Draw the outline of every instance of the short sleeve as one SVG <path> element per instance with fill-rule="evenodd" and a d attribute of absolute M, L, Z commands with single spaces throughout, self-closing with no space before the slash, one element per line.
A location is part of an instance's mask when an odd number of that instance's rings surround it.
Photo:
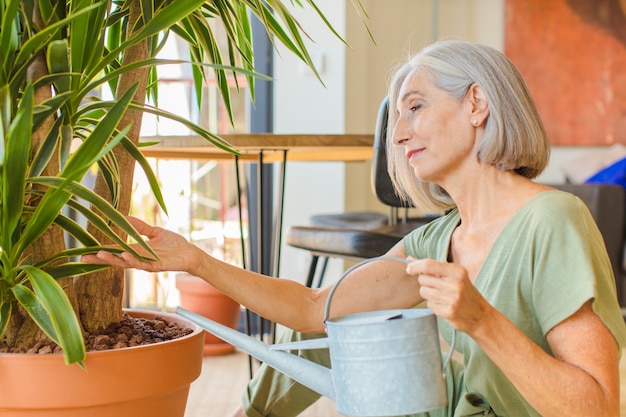
<path fill-rule="evenodd" d="M 577 197 L 567 194 L 566 197 L 556 200 L 543 215 L 535 217 L 546 223 L 535 228 L 535 237 L 533 241 L 533 268 L 532 299 L 536 315 L 544 335 L 555 326 L 576 312 L 586 301 L 593 300 L 594 309 L 613 334 L 620 345 L 624 344 L 625 332 L 623 318 L 614 314 L 620 311 L 616 295 L 613 271 L 602 236 L 585 204 Z"/>

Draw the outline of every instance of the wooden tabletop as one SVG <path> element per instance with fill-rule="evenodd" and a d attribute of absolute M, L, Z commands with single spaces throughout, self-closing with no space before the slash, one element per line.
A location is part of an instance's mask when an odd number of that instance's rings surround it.
<path fill-rule="evenodd" d="M 292 161 L 362 161 L 372 159 L 374 135 L 368 134 L 234 134 L 220 136 L 241 153 L 240 159 L 257 161 L 262 150 L 264 162 L 282 161 L 284 151 L 287 151 L 287 160 Z M 143 137 L 141 142 L 159 142 L 158 144 L 141 148 L 143 154 L 147 157 L 154 157 L 166 159 L 196 159 L 207 160 L 216 159 L 220 160 L 232 159 L 233 155 L 216 147 L 199 136 L 160 136 L 156 137 Z"/>

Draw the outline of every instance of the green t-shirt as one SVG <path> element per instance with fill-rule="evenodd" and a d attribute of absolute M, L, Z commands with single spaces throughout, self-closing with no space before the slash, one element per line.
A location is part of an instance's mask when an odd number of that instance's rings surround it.
<path fill-rule="evenodd" d="M 572 194 L 551 190 L 540 193 L 519 210 L 503 229 L 486 258 L 474 284 L 487 301 L 514 323 L 534 342 L 546 352 L 552 353 L 545 337 L 549 330 L 574 313 L 587 301 L 593 299 L 593 308 L 612 333 L 620 347 L 626 342 L 626 328 L 617 299 L 613 271 L 600 233 L 585 204 Z M 464 355 L 463 392 L 449 393 L 450 401 L 456 401 L 454 416 L 482 415 L 476 414 L 476 404 L 483 403 L 499 416 L 540 416 L 523 398 L 500 370 L 467 334 L 457 333 L 456 350 Z M 442 261 L 447 261 L 451 235 L 461 220 L 456 209 L 416 230 L 403 239 L 405 254 L 418 258 L 430 258 Z M 452 329 L 445 321 L 439 320 L 439 329 L 449 343 Z"/>

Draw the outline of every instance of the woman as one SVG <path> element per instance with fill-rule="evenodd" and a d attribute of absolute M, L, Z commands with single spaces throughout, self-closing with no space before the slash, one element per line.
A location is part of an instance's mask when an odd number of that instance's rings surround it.
<path fill-rule="evenodd" d="M 492 48 L 468 42 L 444 41 L 427 47 L 397 71 L 390 88 L 389 172 L 399 193 L 421 207 L 447 209 L 447 214 L 412 232 L 388 252 L 388 256 L 412 258 L 410 265 L 386 261 L 372 262 L 357 269 L 342 283 L 333 299 L 331 316 L 370 310 L 412 307 L 423 301 L 438 316 L 441 333 L 447 338 L 454 328 L 458 333 L 456 348 L 464 356 L 464 363 L 447 373 L 449 406 L 428 414 L 434 416 L 619 416 L 619 359 L 626 329 L 616 297 L 612 269 L 600 234 L 584 203 L 574 196 L 531 181 L 546 167 L 550 147 L 537 112 L 520 74 L 504 55 Z M 155 271 L 181 270 L 201 277 L 257 313 L 297 331 L 307 333 L 323 332 L 323 307 L 330 288 L 311 289 L 290 281 L 259 276 L 215 260 L 176 234 L 133 220 L 139 232 L 145 235 L 161 260 L 146 263 L 124 253 L 119 257 L 106 252 L 85 256 L 84 260 Z M 246 412 L 250 417 L 260 415 L 293 416 L 301 410 L 295 404 L 291 410 L 271 412 L 272 400 L 255 404 L 256 391 L 262 392 L 268 380 L 252 386 Z M 288 387 L 280 395 L 308 404 Z"/>

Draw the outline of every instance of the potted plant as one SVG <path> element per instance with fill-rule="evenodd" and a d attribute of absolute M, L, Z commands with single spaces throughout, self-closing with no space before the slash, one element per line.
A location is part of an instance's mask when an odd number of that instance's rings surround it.
<path fill-rule="evenodd" d="M 80 386 L 114 370 L 114 382 L 103 382 L 114 387 L 125 380 L 138 381 L 122 373 L 125 365 L 98 364 L 85 349 L 85 335 L 122 321 L 123 271 L 78 262 L 79 255 L 98 250 L 113 242 L 128 251 L 127 237 L 143 242 L 124 217 L 129 211 L 132 178 L 136 162 L 144 169 L 159 203 L 165 209 L 156 180 L 138 146 L 142 113 L 150 112 L 179 121 L 216 146 L 231 150 L 229 145 L 201 127 L 145 104 L 146 94 L 155 96 L 156 65 L 169 63 L 155 58 L 167 35 L 173 32 L 189 43 L 196 82 L 200 85 L 208 69 L 215 72 L 226 107 L 230 104 L 226 78 L 229 73 L 242 73 L 253 87 L 254 76 L 249 12 L 259 16 L 269 35 L 312 66 L 297 22 L 280 0 L 253 1 L 87 0 L 6 0 L 0 3 L 0 218 L 0 339 L 6 351 L 19 346 L 35 346 L 40 339 L 52 340 L 60 349 L 63 355 L 0 354 L 0 385 L 15 389 L 0 394 L 1 415 L 25 415 L 12 408 L 22 402 L 33 408 L 28 415 L 43 415 L 31 405 L 36 398 L 50 398 L 44 409 L 66 404 L 74 396 L 81 400 L 77 411 L 62 411 L 61 415 L 84 415 L 84 408 L 104 402 L 105 412 L 121 416 L 162 415 L 164 409 L 146 409 L 144 413 L 124 410 L 111 401 L 95 399 Z M 45 356 L 84 378 L 76 385 L 59 381 L 58 367 L 52 380 L 38 385 L 30 378 L 40 378 L 46 365 L 30 375 L 2 361 L 31 362 Z M 188 352 L 196 352 L 179 388 L 161 387 L 161 392 L 181 391 L 184 395 L 190 383 L 199 373 L 202 334 L 180 338 L 190 345 Z M 228 54 L 221 51 L 207 21 L 218 18 L 226 28 Z M 137 347 L 115 351 L 132 351 L 136 358 L 149 358 L 153 368 L 164 361 L 163 354 L 137 353 Z M 107 101 L 91 95 L 93 90 L 110 87 L 116 98 Z M 81 184 L 86 173 L 96 165 L 98 169 L 94 188 Z M 81 214 L 87 220 L 84 226 L 67 214 L 67 209 Z M 80 243 L 76 248 L 65 245 L 68 234 Z M 183 415 L 179 407 L 166 411 L 167 416 Z M 166 351 L 172 352 L 174 344 L 165 341 Z M 323 18 L 313 1 L 307 2 Z M 27 398 L 17 396 L 16 392 L 29 393 Z M 89 393 L 102 389 L 89 385 Z M 122 401 L 133 402 L 135 398 L 125 397 Z M 151 385 L 162 385 L 152 378 Z"/>

